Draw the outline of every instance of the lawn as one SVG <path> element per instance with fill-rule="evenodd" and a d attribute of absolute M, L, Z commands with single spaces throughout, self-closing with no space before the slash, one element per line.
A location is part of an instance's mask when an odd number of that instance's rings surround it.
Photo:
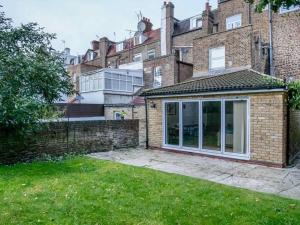
<path fill-rule="evenodd" d="M 106 161 L 99 161 L 85 157 L 77 157 L 58 162 L 37 162 L 30 164 L 21 164 L 9 167 L 0 166 L 0 224 L 73 224 L 94 225 L 99 224 L 147 224 L 151 225 L 162 224 L 198 224 L 209 225 L 236 224 L 241 225 L 256 224 L 300 224 L 300 202 L 279 197 L 226 186 L 183 176 L 154 171 L 149 169 L 133 167 Z"/>

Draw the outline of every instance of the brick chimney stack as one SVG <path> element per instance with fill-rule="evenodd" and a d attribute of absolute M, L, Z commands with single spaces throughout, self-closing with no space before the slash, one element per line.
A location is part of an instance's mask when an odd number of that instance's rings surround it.
<path fill-rule="evenodd" d="M 205 10 L 203 11 L 202 18 L 202 30 L 205 32 L 203 33 L 209 34 L 213 32 L 213 13 L 211 11 L 211 4 L 210 6 L 209 2 L 206 2 L 205 6 Z"/>
<path fill-rule="evenodd" d="M 141 21 L 142 21 L 146 24 L 146 28 L 144 32 L 148 32 L 152 30 L 153 25 L 149 18 L 143 17 Z"/>
<path fill-rule="evenodd" d="M 174 9 L 175 7 L 173 3 L 171 2 L 167 2 L 165 1 L 162 7 L 161 27 L 161 55 L 168 55 L 172 53 L 172 37 L 174 29 Z"/>

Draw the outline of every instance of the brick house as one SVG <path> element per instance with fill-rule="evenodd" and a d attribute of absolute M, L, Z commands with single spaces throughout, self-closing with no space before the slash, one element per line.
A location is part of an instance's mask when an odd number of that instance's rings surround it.
<path fill-rule="evenodd" d="M 256 13 L 253 6 L 242 0 L 219 0 L 217 10 L 211 10 L 208 2 L 201 18 L 202 27 L 194 38 L 190 52 L 186 55 L 186 59 L 192 59 L 193 69 L 193 77 L 181 83 L 145 91 L 141 94 L 146 100 L 147 129 L 148 129 L 147 143 L 149 147 L 174 151 L 184 153 L 206 155 L 281 167 L 285 166 L 288 160 L 287 139 L 287 119 L 286 88 L 277 78 L 266 75 L 272 72 L 279 78 L 298 77 L 300 61 L 298 59 L 299 55 L 299 35 L 297 35 L 300 25 L 299 17 L 296 16 L 297 8 L 293 11 L 274 13 L 272 17 L 272 37 L 270 38 L 269 14 L 268 9 L 261 13 Z M 271 46 L 273 51 L 273 61 L 274 67 L 270 69 L 270 52 Z M 292 31 L 287 35 L 283 30 L 285 29 Z M 292 16 L 285 16 L 286 12 Z M 270 47 L 270 40 L 274 42 Z M 286 40 L 285 44 L 279 43 Z"/>

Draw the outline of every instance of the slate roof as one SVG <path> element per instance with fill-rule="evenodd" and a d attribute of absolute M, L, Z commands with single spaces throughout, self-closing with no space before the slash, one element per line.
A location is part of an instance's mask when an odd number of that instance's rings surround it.
<path fill-rule="evenodd" d="M 174 29 L 173 36 L 181 35 L 182 34 L 193 31 L 198 30 L 203 28 L 190 29 L 190 18 L 189 18 L 181 21 L 176 21 L 174 24 Z"/>
<path fill-rule="evenodd" d="M 211 92 L 238 91 L 256 90 L 269 89 L 282 89 L 286 87 L 279 79 L 273 78 L 267 75 L 261 74 L 253 70 L 249 69 L 242 70 L 223 74 L 200 78 L 170 86 L 159 88 L 147 90 L 141 93 L 141 96 L 155 96 L 188 94 L 207 93 Z"/>
<path fill-rule="evenodd" d="M 158 29 L 149 31 L 144 33 L 145 36 L 147 36 L 147 40 L 144 41 L 142 45 L 149 44 L 158 40 L 160 40 L 160 28 Z M 129 49 L 134 47 L 134 38 L 130 38 L 124 41 L 125 44 L 124 49 L 124 51 L 125 51 Z M 107 56 L 113 56 L 119 53 L 117 52 L 116 51 L 116 43 L 115 43 L 109 47 L 108 51 Z"/>

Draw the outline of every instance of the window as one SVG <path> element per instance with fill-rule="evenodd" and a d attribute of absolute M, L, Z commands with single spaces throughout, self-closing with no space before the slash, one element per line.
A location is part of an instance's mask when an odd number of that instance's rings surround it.
<path fill-rule="evenodd" d="M 197 148 L 199 147 L 199 103 L 197 102 L 183 102 L 182 105 L 182 119 L 183 127 L 182 125 L 183 133 L 183 145 L 184 147 Z"/>
<path fill-rule="evenodd" d="M 143 35 L 143 34 L 139 34 L 135 36 L 134 39 L 134 45 L 138 45 L 141 44 L 147 39 L 146 36 Z"/>
<path fill-rule="evenodd" d="M 212 70 L 216 70 L 225 69 L 225 47 L 217 47 L 219 48 L 214 48 L 209 50 L 209 69 Z"/>
<path fill-rule="evenodd" d="M 249 159 L 249 147 L 248 143 L 249 137 L 249 126 L 248 103 L 248 99 L 212 99 L 208 100 L 169 101 L 164 103 L 164 133 L 163 144 L 167 147 L 175 146 L 178 149 L 201 152 L 214 155 L 225 155 L 231 157 L 241 157 Z"/>
<path fill-rule="evenodd" d="M 122 120 L 122 114 L 119 112 L 114 112 L 114 120 Z"/>
<path fill-rule="evenodd" d="M 247 102 L 245 101 L 225 101 L 225 152 L 231 153 L 246 154 L 247 140 Z"/>
<path fill-rule="evenodd" d="M 202 20 L 201 16 L 197 16 L 190 19 L 190 30 L 197 29 L 197 28 L 201 28 L 202 26 Z"/>
<path fill-rule="evenodd" d="M 119 52 L 124 50 L 124 44 L 122 41 L 120 44 L 119 42 L 116 46 L 116 51 Z"/>
<path fill-rule="evenodd" d="M 143 84 L 143 78 L 141 77 L 133 77 L 133 83 L 134 85 L 138 85 L 142 86 Z"/>
<path fill-rule="evenodd" d="M 155 67 L 154 70 L 154 85 L 153 83 L 154 88 L 157 88 L 162 86 L 162 74 L 161 67 L 159 66 L 157 67 Z"/>
<path fill-rule="evenodd" d="M 105 88 L 106 90 L 119 91 L 123 91 L 132 92 L 133 90 L 133 80 L 137 81 L 135 82 L 139 82 L 143 83 L 143 82 L 142 78 L 138 77 L 135 77 L 127 75 L 112 73 L 105 73 Z M 135 78 L 140 78 L 141 80 L 141 81 L 138 79 Z"/>
<path fill-rule="evenodd" d="M 151 60 L 149 59 L 154 59 L 155 57 L 155 49 L 151 49 L 153 50 L 149 50 L 148 53 L 148 59 Z"/>
<path fill-rule="evenodd" d="M 289 8 L 285 7 L 284 6 L 280 7 L 280 14 L 286 13 L 298 10 L 300 9 L 300 5 L 296 5 L 298 6 L 290 6 Z"/>
<path fill-rule="evenodd" d="M 91 75 L 81 76 L 80 79 L 80 91 L 83 92 L 97 91 L 103 89 L 102 84 L 102 79 L 100 75 L 101 74 L 93 74 Z"/>
<path fill-rule="evenodd" d="M 179 128 L 180 130 L 179 123 L 179 103 L 177 102 L 173 102 L 175 103 L 167 103 L 166 106 L 165 114 L 166 120 L 166 142 L 164 142 L 168 145 L 173 145 L 178 146 L 179 144 Z"/>
<path fill-rule="evenodd" d="M 139 54 L 135 54 L 133 58 L 134 63 L 135 62 L 139 62 L 142 61 L 142 53 L 137 53 Z"/>
<path fill-rule="evenodd" d="M 236 28 L 241 27 L 242 23 L 241 17 L 243 16 L 240 14 L 232 16 L 226 18 L 226 29 L 229 30 Z"/>
<path fill-rule="evenodd" d="M 203 140 L 202 144 L 202 148 L 208 150 L 217 151 L 221 151 L 221 101 L 204 101 L 202 107 L 202 123 L 203 127 L 202 128 L 202 140 Z"/>
<path fill-rule="evenodd" d="M 89 51 L 87 55 L 88 57 L 88 61 L 90 61 L 94 59 L 94 52 L 93 51 Z"/>

